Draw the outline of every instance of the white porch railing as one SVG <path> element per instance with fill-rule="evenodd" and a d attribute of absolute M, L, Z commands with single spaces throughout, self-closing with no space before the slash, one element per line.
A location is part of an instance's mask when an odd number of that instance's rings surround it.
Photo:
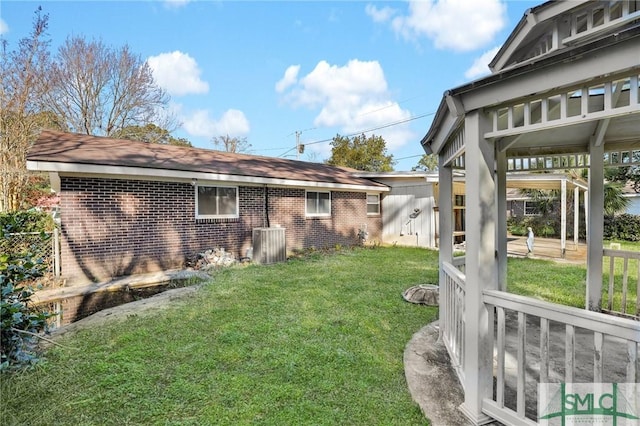
<path fill-rule="evenodd" d="M 464 373 L 463 369 L 464 363 L 464 315 L 465 281 L 465 275 L 457 268 L 464 265 L 464 257 L 458 258 L 458 267 L 443 261 L 444 283 L 440 283 L 440 329 L 447 349 L 451 359 L 452 366 L 456 372 L 461 383 L 464 388 Z"/>
<path fill-rule="evenodd" d="M 495 365 L 496 387 L 493 397 L 483 399 L 483 412 L 505 424 L 534 424 L 533 419 L 537 419 L 537 383 L 582 382 L 637 382 L 638 345 L 640 341 L 640 322 L 547 302 L 494 290 L 484 290 L 483 295 L 484 302 L 495 309 L 496 316 L 495 331 Z M 535 342 L 535 334 L 539 334 L 539 342 Z M 510 321 L 511 317 L 517 317 L 517 321 Z"/>
<path fill-rule="evenodd" d="M 495 387 L 492 395 L 485 395 L 482 404 L 482 411 L 487 415 L 506 424 L 519 425 L 533 425 L 537 416 L 537 383 L 582 382 L 636 382 L 640 379 L 638 363 L 638 347 L 640 343 L 640 322 L 632 320 L 551 303 L 495 290 L 484 290 L 483 301 L 491 312 L 489 316 L 493 332 L 490 338 L 495 344 L 493 365 L 495 382 Z M 444 280 L 440 285 L 440 325 L 442 337 L 464 390 L 465 386 L 464 359 L 464 317 L 466 276 L 458 268 L 464 268 L 464 258 L 455 258 L 455 265 L 443 261 Z"/>
<path fill-rule="evenodd" d="M 605 261 L 605 266 L 604 271 L 608 270 L 609 278 L 607 289 L 607 297 L 603 302 L 602 311 L 608 313 L 638 320 L 640 320 L 640 252 L 636 252 L 608 249 L 604 249 L 603 254 Z M 630 273 L 635 270 L 635 277 Z"/>

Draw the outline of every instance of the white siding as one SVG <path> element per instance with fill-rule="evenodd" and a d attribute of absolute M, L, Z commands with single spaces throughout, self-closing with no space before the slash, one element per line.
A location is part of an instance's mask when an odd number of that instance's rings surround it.
<path fill-rule="evenodd" d="M 390 192 L 384 195 L 382 201 L 383 241 L 386 243 L 410 246 L 431 247 L 436 247 L 435 235 L 436 231 L 436 223 L 434 209 L 434 202 L 433 185 L 422 180 L 418 182 L 409 182 L 402 184 L 394 183 Z M 413 218 L 411 216 L 415 209 L 420 209 L 420 213 Z"/>

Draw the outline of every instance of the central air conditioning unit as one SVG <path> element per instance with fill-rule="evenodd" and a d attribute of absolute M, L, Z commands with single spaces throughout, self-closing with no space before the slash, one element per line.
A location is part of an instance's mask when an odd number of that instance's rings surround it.
<path fill-rule="evenodd" d="M 253 228 L 253 262 L 260 264 L 268 264 L 282 262 L 286 261 L 286 251 L 285 228 L 275 227 L 268 228 Z"/>

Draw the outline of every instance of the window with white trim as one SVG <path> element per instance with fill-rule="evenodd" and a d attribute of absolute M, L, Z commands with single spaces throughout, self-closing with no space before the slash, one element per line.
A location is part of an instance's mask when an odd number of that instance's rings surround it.
<path fill-rule="evenodd" d="M 232 218 L 237 218 L 239 209 L 238 204 L 238 187 L 211 186 L 196 185 L 196 218 L 201 219 Z"/>
<path fill-rule="evenodd" d="M 524 204 L 524 215 L 527 216 L 540 216 L 541 212 L 539 202 L 531 201 L 526 201 L 525 199 Z"/>
<path fill-rule="evenodd" d="M 331 192 L 310 191 L 306 191 L 306 216 L 316 217 L 329 216 L 331 215 Z"/>
<path fill-rule="evenodd" d="M 367 214 L 370 215 L 379 215 L 380 213 L 380 194 L 367 194 Z"/>

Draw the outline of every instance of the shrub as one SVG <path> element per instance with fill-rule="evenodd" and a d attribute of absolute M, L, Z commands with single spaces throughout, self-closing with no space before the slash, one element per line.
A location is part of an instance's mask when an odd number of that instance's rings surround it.
<path fill-rule="evenodd" d="M 606 216 L 604 226 L 604 238 L 612 240 L 633 241 L 640 241 L 640 215 L 623 214 L 616 216 Z"/>
<path fill-rule="evenodd" d="M 1 289 L 0 310 L 0 372 L 12 370 L 32 365 L 39 360 L 36 350 L 36 344 L 39 332 L 46 331 L 47 325 L 47 319 L 51 317 L 49 313 L 35 311 L 30 304 L 33 290 L 25 285 L 42 275 L 46 268 L 41 259 L 35 260 L 33 255 L 27 251 L 22 253 L 6 253 L 0 254 L 0 285 Z M 0 237 L 4 239 L 4 233 L 0 233 Z"/>
<path fill-rule="evenodd" d="M 42 263 L 34 262 L 28 257 L 16 257 L 4 253 L 0 258 L 0 273 L 1 289 L 0 312 L 0 371 L 5 371 L 31 365 L 37 362 L 39 358 L 35 350 L 37 337 L 37 333 L 46 330 L 47 320 L 51 315 L 45 312 L 35 312 L 30 305 L 30 299 L 33 293 L 31 289 L 20 285 L 21 282 L 31 279 L 41 273 Z"/>
<path fill-rule="evenodd" d="M 515 217 L 509 218 L 507 226 L 510 233 L 515 236 L 526 236 L 528 233 L 527 227 L 531 227 L 536 236 L 545 237 L 557 237 L 560 233 L 555 229 L 559 227 L 557 221 L 541 216 L 529 216 L 525 217 Z"/>
<path fill-rule="evenodd" d="M 27 211 L 10 212 L 0 213 L 0 230 L 3 233 L 28 232 L 35 232 L 52 231 L 54 227 L 54 222 L 51 215 L 42 211 L 31 210 Z"/>

